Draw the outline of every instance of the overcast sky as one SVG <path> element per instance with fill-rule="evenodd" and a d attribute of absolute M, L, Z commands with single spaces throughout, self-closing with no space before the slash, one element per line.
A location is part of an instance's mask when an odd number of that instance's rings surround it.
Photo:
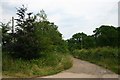
<path fill-rule="evenodd" d="M 112 25 L 117 27 L 118 25 L 118 1 L 120 0 L 0 0 L 0 21 L 5 22 L 9 21 L 13 15 L 13 17 L 16 17 L 16 7 L 21 7 L 22 3 L 23 4 L 28 8 L 28 12 L 34 12 L 34 14 L 38 13 L 41 9 L 45 10 L 46 13 L 49 21 L 54 22 L 58 27 L 59 31 L 63 34 L 63 38 L 66 39 L 71 38 L 73 34 L 80 32 L 83 32 L 89 35 L 93 34 L 93 30 L 95 30 L 95 28 L 99 27 L 102 25 Z"/>

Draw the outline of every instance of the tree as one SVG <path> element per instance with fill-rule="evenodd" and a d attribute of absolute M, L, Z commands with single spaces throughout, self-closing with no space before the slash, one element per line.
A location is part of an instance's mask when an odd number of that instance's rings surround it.
<path fill-rule="evenodd" d="M 84 48 L 89 49 L 90 48 L 94 48 L 95 46 L 95 39 L 93 35 L 91 35 L 87 36 L 84 40 Z"/>
<path fill-rule="evenodd" d="M 53 23 L 48 21 L 47 18 L 47 16 L 44 10 L 41 10 L 37 15 L 36 13 L 37 21 L 35 24 L 36 24 L 35 28 L 35 32 L 37 37 L 38 43 L 39 41 L 40 48 L 42 52 L 46 52 L 47 50 L 47 52 L 54 51 L 59 51 L 62 52 L 60 51 L 64 52 L 67 51 L 66 45 L 67 45 L 65 41 L 63 40 L 62 39 L 62 35 L 58 30 L 58 26 Z"/>
<path fill-rule="evenodd" d="M 39 13 L 35 15 L 31 12 L 26 14 L 27 8 L 23 7 L 25 6 L 23 4 L 22 9 L 20 6 L 17 10 L 17 13 L 18 17 L 19 18 L 15 19 L 17 24 L 16 23 L 15 33 L 9 33 L 9 37 L 11 35 L 12 37 L 10 41 L 7 42 L 11 42 L 7 51 L 9 52 L 12 57 L 17 58 L 21 58 L 27 60 L 38 58 L 44 53 L 56 52 L 60 52 L 64 53 L 64 52 L 68 51 L 67 48 L 67 43 L 62 39 L 62 35 L 58 30 L 58 26 L 51 22 L 47 20 L 47 16 L 44 10 L 41 10 L 40 13 Z M 5 28 L 3 26 L 3 35 L 6 35 L 9 30 L 8 31 L 6 27 L 4 24 Z M 5 36 L 3 40 L 3 43 L 6 44 L 6 41 L 10 39 L 7 38 Z M 14 37 L 14 41 L 13 39 Z"/>
<path fill-rule="evenodd" d="M 81 33 L 77 33 L 72 36 L 72 38 L 68 39 L 68 42 L 69 50 L 71 50 L 71 51 L 75 49 L 80 49 L 85 48 L 86 49 L 95 47 L 95 40 L 93 34 L 92 36 L 88 36 L 84 33 L 83 32 Z"/>
<path fill-rule="evenodd" d="M 52 51 L 50 52 L 55 51 L 65 51 L 66 49 L 65 45 L 66 47 L 66 45 L 64 41 L 63 39 L 62 41 L 62 34 L 58 31 L 57 27 L 58 28 L 55 24 L 48 21 L 39 21 L 41 22 L 36 22 L 35 31 L 37 41 L 38 40 L 40 47 L 40 48 L 42 52 L 47 52 L 45 51 L 49 52 Z"/>
<path fill-rule="evenodd" d="M 26 15 L 27 7 L 26 9 L 23 5 L 23 7 L 18 9 L 17 10 L 18 19 L 16 19 L 17 23 L 16 33 L 15 37 L 15 41 L 13 47 L 13 51 L 12 55 L 15 57 L 27 59 L 31 59 L 39 57 L 39 47 L 40 46 L 36 45 L 37 44 L 37 40 L 35 39 L 34 32 L 35 34 L 34 25 L 36 17 L 34 16 L 30 16 L 33 14 L 31 13 L 27 13 Z M 28 17 L 26 18 L 25 16 L 27 15 Z"/>
<path fill-rule="evenodd" d="M 43 9 L 38 13 L 36 14 L 37 18 L 37 20 L 38 22 L 43 21 L 47 21 L 47 15 Z"/>
<path fill-rule="evenodd" d="M 29 59 L 39 58 L 41 55 L 42 54 L 44 53 L 55 52 L 53 51 L 58 52 L 63 52 L 67 51 L 66 44 L 67 43 L 63 40 L 62 39 L 62 34 L 57 30 L 58 26 L 53 23 L 52 23 L 47 20 L 47 16 L 43 10 L 39 13 L 35 15 L 32 14 L 34 13 L 26 13 L 27 10 L 28 9 L 23 6 L 22 8 L 18 8 L 17 11 L 18 19 L 14 19 L 17 21 L 17 25 L 15 26 L 17 26 L 16 31 L 14 38 L 15 39 L 13 44 L 11 48 L 12 48 L 12 49 L 11 53 L 13 57 L 26 59 L 30 60 Z M 39 19 L 39 20 L 37 19 L 38 17 Z"/>
<path fill-rule="evenodd" d="M 2 43 L 2 29 L 0 27 L 0 47 Z"/>
<path fill-rule="evenodd" d="M 1 22 L 1 25 L 0 25 L 2 29 L 1 28 L 2 34 L 1 36 L 2 40 L 2 44 L 1 42 L 2 46 L 2 50 L 6 51 L 10 51 L 11 47 L 10 49 L 12 43 L 12 39 L 13 37 L 11 33 L 10 32 L 11 29 L 9 25 L 10 23 L 11 22 L 6 23 L 6 24 Z"/>
<path fill-rule="evenodd" d="M 82 32 L 83 33 L 77 33 L 73 35 L 71 39 L 68 40 L 68 45 L 70 50 L 75 49 L 79 49 L 84 48 L 84 45 L 85 41 L 84 41 L 87 36 L 86 34 Z"/>
<path fill-rule="evenodd" d="M 103 47 L 104 46 L 110 46 L 114 47 L 118 44 L 116 44 L 117 40 L 117 29 L 116 28 L 112 26 L 102 25 L 101 27 L 97 28 L 95 28 L 97 29 L 93 31 L 94 33 L 94 34 L 96 41 L 97 46 Z"/>

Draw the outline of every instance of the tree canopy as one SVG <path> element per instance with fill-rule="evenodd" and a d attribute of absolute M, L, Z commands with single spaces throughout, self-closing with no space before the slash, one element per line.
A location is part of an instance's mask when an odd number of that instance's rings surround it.
<path fill-rule="evenodd" d="M 27 7 L 26 9 L 24 6 L 19 8 L 18 7 L 17 12 L 18 17 L 19 18 L 15 19 L 17 24 L 16 23 L 15 34 L 14 32 L 10 41 L 8 42 L 11 42 L 6 44 L 10 46 L 4 49 L 9 52 L 9 54 L 16 58 L 31 59 L 40 57 L 43 53 L 55 51 L 59 52 L 63 52 L 67 51 L 66 45 L 64 40 L 62 39 L 62 35 L 58 30 L 58 26 L 51 22 L 47 20 L 47 16 L 43 9 L 38 13 L 36 14 L 31 13 L 33 12 L 28 13 L 25 11 L 27 11 Z M 3 46 L 7 46 L 4 44 L 6 40 L 8 40 L 6 36 L 4 36 L 4 35 L 8 35 L 10 38 L 10 34 L 12 33 L 8 33 L 9 29 L 6 27 L 9 25 L 2 25 L 3 33 L 3 42 Z"/>
<path fill-rule="evenodd" d="M 118 29 L 112 26 L 103 25 L 101 26 L 98 28 L 97 27 L 94 31 L 93 30 L 96 41 L 96 45 L 99 46 L 103 47 L 104 46 L 110 46 L 114 47 L 117 46 L 118 35 L 116 34 L 118 34 L 117 30 Z"/>
<path fill-rule="evenodd" d="M 72 36 L 73 37 L 67 40 L 68 41 L 68 45 L 70 50 L 75 49 L 79 49 L 84 48 L 89 49 L 87 48 L 102 47 L 108 46 L 113 47 L 118 47 L 119 41 L 119 36 L 118 38 L 120 30 L 120 29 L 118 26 L 117 28 L 113 26 L 105 25 L 103 25 L 98 28 L 96 28 L 93 32 L 95 33 L 92 35 L 88 35 L 84 33 L 77 33 Z"/>

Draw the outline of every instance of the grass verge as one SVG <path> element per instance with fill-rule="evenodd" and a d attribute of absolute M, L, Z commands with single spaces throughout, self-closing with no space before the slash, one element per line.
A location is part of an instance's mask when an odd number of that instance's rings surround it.
<path fill-rule="evenodd" d="M 14 59 L 7 55 L 5 54 L 7 53 L 3 53 L 2 65 L 3 77 L 10 77 L 27 78 L 32 77 L 43 76 L 55 74 L 71 67 L 72 66 L 72 62 L 69 54 L 65 54 L 57 53 L 53 52 L 55 53 L 49 53 L 45 55 L 38 59 L 34 59 L 29 61 L 27 61 L 20 59 Z"/>
<path fill-rule="evenodd" d="M 89 49 L 75 50 L 72 52 L 72 55 L 77 58 L 88 61 L 95 64 L 99 65 L 112 71 L 118 74 L 120 74 L 120 65 L 119 61 L 120 57 L 120 49 L 116 48 L 106 47 L 102 47 L 104 48 L 99 48 Z"/>

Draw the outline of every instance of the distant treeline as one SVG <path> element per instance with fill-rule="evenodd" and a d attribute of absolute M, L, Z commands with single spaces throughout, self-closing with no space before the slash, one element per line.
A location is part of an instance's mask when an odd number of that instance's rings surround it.
<path fill-rule="evenodd" d="M 118 74 L 120 74 L 120 61 L 119 63 L 120 59 L 120 55 L 119 57 L 120 51 L 120 27 L 109 26 L 107 25 L 103 25 L 98 28 L 96 28 L 93 32 L 95 33 L 92 35 L 88 35 L 84 33 L 77 33 L 72 36 L 73 37 L 67 40 L 68 44 L 68 49 L 69 47 L 70 52 L 73 56 L 73 57 L 84 60 L 88 61 L 95 64 L 99 65 L 112 71 Z"/>
<path fill-rule="evenodd" d="M 98 28 L 96 28 L 93 32 L 95 33 L 92 35 L 88 35 L 82 32 L 83 33 L 77 33 L 72 36 L 73 37 L 67 40 L 69 48 L 70 51 L 71 49 L 71 51 L 75 49 L 79 49 L 83 48 L 86 49 L 98 47 L 107 47 L 105 46 L 114 47 L 120 47 L 120 36 L 119 38 L 120 34 L 120 27 L 109 26 L 107 25 L 103 25 Z"/>

